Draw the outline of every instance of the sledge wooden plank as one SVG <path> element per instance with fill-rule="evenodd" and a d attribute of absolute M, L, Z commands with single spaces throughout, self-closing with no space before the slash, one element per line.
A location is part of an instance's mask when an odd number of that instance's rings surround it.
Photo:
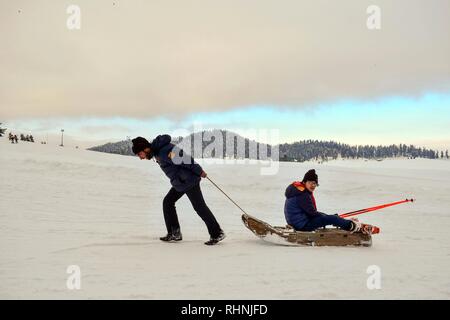
<path fill-rule="evenodd" d="M 272 243 L 291 246 L 359 246 L 370 247 L 372 244 L 372 238 L 370 234 L 357 233 L 353 233 L 335 228 L 320 229 L 313 232 L 294 231 L 294 229 L 287 227 L 272 226 L 265 222 L 247 214 L 243 214 L 242 218 L 244 225 L 256 235 L 263 240 Z"/>

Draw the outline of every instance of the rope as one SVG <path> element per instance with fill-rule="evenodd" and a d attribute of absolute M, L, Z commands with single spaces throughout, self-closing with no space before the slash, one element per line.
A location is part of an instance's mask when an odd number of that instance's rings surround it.
<path fill-rule="evenodd" d="M 248 215 L 239 205 L 224 192 L 220 187 L 207 176 L 206 178 L 220 191 L 237 207 L 245 214 Z"/>

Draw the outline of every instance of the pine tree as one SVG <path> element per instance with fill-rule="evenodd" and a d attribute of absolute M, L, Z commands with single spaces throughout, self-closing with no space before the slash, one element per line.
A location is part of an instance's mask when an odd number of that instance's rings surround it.
<path fill-rule="evenodd" d="M 3 123 L 0 123 L 0 137 L 2 137 L 6 130 L 6 128 L 1 128 L 1 124 Z"/>

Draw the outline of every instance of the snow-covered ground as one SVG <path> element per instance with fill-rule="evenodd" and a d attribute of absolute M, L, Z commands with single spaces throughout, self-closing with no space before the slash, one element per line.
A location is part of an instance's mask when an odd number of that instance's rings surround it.
<path fill-rule="evenodd" d="M 0 298 L 49 298 L 72 299 L 86 298 L 211 299 L 309 299 L 450 298 L 450 161 L 436 160 L 333 161 L 325 164 L 307 163 L 281 163 L 278 175 L 262 176 L 259 165 L 241 163 L 232 165 L 203 163 L 204 170 L 249 213 L 274 225 L 284 224 L 283 209 L 285 187 L 294 180 L 301 178 L 307 169 L 314 168 L 318 171 L 320 185 L 315 194 L 319 210 L 328 213 L 345 212 L 413 196 L 417 201 L 360 216 L 362 221 L 380 226 L 383 232 L 373 238 L 374 245 L 370 248 L 338 247 L 287 247 L 268 244 L 257 238 L 242 225 L 239 210 L 206 180 L 201 182 L 205 198 L 228 236 L 220 245 L 209 247 L 202 244 L 209 238 L 205 227 L 185 196 L 177 204 L 184 239 L 181 243 L 171 244 L 159 242 L 158 237 L 165 234 L 162 212 L 162 200 L 169 187 L 169 182 L 154 161 L 142 161 L 133 157 L 105 154 L 72 148 L 28 143 L 10 144 L 4 136 L 0 141 Z M 81 290 L 69 290 L 66 285 L 67 267 L 75 264 L 81 268 Z M 369 290 L 366 283 L 368 276 L 367 267 L 377 265 L 381 271 L 381 289 Z"/>

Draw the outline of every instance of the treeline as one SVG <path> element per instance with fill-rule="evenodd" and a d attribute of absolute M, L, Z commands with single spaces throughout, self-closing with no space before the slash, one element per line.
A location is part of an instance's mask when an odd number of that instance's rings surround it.
<path fill-rule="evenodd" d="M 304 161 L 313 160 L 324 161 L 341 158 L 348 159 L 377 159 L 402 157 L 414 159 L 415 158 L 427 158 L 431 159 L 444 158 L 449 158 L 448 150 L 444 153 L 429 149 L 404 144 L 384 146 L 364 145 L 351 145 L 330 141 L 304 140 L 299 142 L 279 144 L 279 161 Z M 203 157 L 208 158 L 213 157 L 234 158 L 261 159 L 260 155 L 267 155 L 270 159 L 272 152 L 272 146 L 254 141 L 227 130 L 211 130 L 207 131 L 197 132 L 185 137 L 173 137 L 172 142 L 179 145 L 187 152 L 198 158 Z M 126 140 L 114 143 L 108 143 L 104 145 L 93 147 L 88 150 L 126 155 L 133 155 L 131 148 L 132 145 L 130 140 Z M 201 148 L 194 153 L 197 141 L 201 141 Z M 221 146 L 222 152 L 219 151 Z M 147 140 L 151 141 L 151 137 Z"/>
<path fill-rule="evenodd" d="M 3 128 L 1 127 L 2 123 L 0 123 L 0 137 L 1 137 L 5 134 L 6 128 Z"/>
<path fill-rule="evenodd" d="M 23 135 L 25 134 L 20 134 L 20 141 L 33 142 L 34 144 L 34 138 L 31 134 Z M 8 137 L 9 141 L 14 144 L 15 143 L 17 144 L 19 140 L 17 134 L 13 134 L 12 132 L 9 132 Z M 3 136 L 8 128 L 3 128 L 1 127 L 2 123 L 0 123 L 0 137 L 4 137 Z"/>
<path fill-rule="evenodd" d="M 132 151 L 132 144 L 130 140 L 124 140 L 117 142 L 113 143 L 109 143 L 99 146 L 88 148 L 88 150 L 100 152 L 110 153 L 124 155 L 134 155 Z"/>
<path fill-rule="evenodd" d="M 350 159 L 356 159 L 360 158 L 369 159 L 392 158 L 400 157 L 413 158 L 425 158 L 434 159 L 448 157 L 448 151 L 439 153 L 440 152 L 430 149 L 417 147 L 413 145 L 408 145 L 404 144 L 384 146 L 362 145 L 353 146 L 332 141 L 305 140 L 289 144 L 282 144 L 279 146 L 280 160 L 287 161 L 305 161 L 313 159 L 325 161 L 329 159 L 335 159 L 339 158 Z"/>

